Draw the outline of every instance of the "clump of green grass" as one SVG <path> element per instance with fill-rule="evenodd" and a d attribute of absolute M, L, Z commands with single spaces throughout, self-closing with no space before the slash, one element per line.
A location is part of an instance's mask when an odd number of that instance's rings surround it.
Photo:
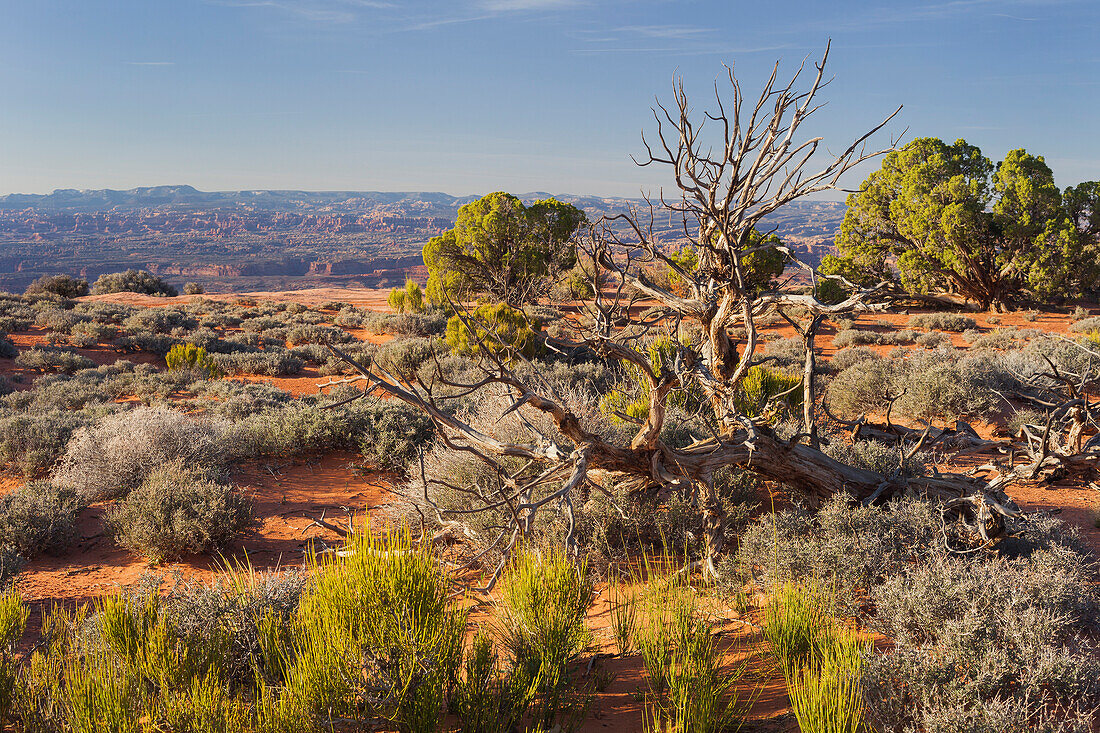
<path fill-rule="evenodd" d="M 789 582 L 777 588 L 765 607 L 765 619 L 763 634 L 778 662 L 785 672 L 808 665 L 817 644 L 832 631 L 834 623 L 827 611 L 827 605 L 820 590 L 814 586 L 806 586 Z"/>
<path fill-rule="evenodd" d="M 281 648 L 282 658 L 274 667 L 285 670 L 279 695 L 265 695 L 274 705 L 272 717 L 284 728 L 314 724 L 327 725 L 337 716 L 366 721 L 389 721 L 413 732 L 436 730 L 443 715 L 447 691 L 459 671 L 466 620 L 465 613 L 451 606 L 449 581 L 427 545 L 415 545 L 407 528 L 398 528 L 378 537 L 368 532 L 357 532 L 340 555 L 311 556 L 314 585 L 302 596 L 289 649 Z M 263 635 L 277 639 L 277 629 Z"/>
<path fill-rule="evenodd" d="M 722 653 L 717 644 L 712 624 L 702 616 L 693 591 L 680 574 L 667 577 L 658 576 L 651 579 L 643 603 L 644 617 L 639 626 L 638 643 L 650 687 L 650 695 L 643 723 L 647 731 L 674 731 L 686 733 L 716 733 L 736 727 L 751 698 L 743 697 L 736 688 L 746 670 L 744 662 L 731 668 L 722 668 Z"/>
<path fill-rule="evenodd" d="M 491 639 L 487 634 L 480 632 L 475 636 L 465 660 L 463 677 L 457 681 L 450 703 L 450 708 L 455 714 L 464 733 L 508 733 L 514 730 L 529 702 L 533 691 L 531 681 L 515 670 L 509 672 L 502 669 Z"/>
<path fill-rule="evenodd" d="M 609 587 L 609 616 L 614 640 L 619 654 L 624 655 L 629 654 L 635 650 L 635 637 L 638 625 L 637 597 L 635 591 L 617 582 L 613 582 Z"/>
<path fill-rule="evenodd" d="M 500 582 L 501 594 L 497 606 L 501 642 L 511 656 L 517 672 L 525 676 L 532 690 L 532 719 L 546 727 L 562 722 L 559 718 L 583 715 L 588 703 L 576 698 L 568 677 L 567 666 L 588 648 L 592 638 L 584 617 L 595 596 L 585 563 L 574 564 L 561 549 L 551 549 L 540 554 L 525 549 L 516 553 Z"/>
<path fill-rule="evenodd" d="M 14 647 L 23 634 L 29 614 L 29 610 L 15 590 L 9 589 L 0 595 L 0 724 L 8 718 L 17 694 L 18 673 L 15 664 Z"/>
<path fill-rule="evenodd" d="M 825 634 L 820 638 L 808 665 L 798 670 L 790 669 L 785 674 L 791 706 L 802 733 L 858 733 L 863 729 L 864 699 L 861 677 L 864 656 L 869 652 L 869 645 L 851 631 L 837 630 Z"/>

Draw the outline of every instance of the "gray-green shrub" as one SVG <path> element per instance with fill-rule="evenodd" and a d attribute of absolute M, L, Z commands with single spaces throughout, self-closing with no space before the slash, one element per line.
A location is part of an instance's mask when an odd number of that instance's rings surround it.
<path fill-rule="evenodd" d="M 14 546 L 21 555 L 29 559 L 42 554 L 58 555 L 68 549 L 76 537 L 76 526 L 77 516 L 84 506 L 71 490 L 57 487 L 45 481 L 31 481 L 0 499 L 0 544 Z"/>
<path fill-rule="evenodd" d="M 911 316 L 908 321 L 908 327 L 913 328 L 923 328 L 929 330 L 934 330 L 960 332 L 977 327 L 976 321 L 971 317 L 955 313 L 950 313 L 932 312 L 934 313 L 916 314 Z"/>
<path fill-rule="evenodd" d="M 14 362 L 22 368 L 45 372 L 59 372 L 67 374 L 72 374 L 83 369 L 93 368 L 97 365 L 93 360 L 72 350 L 52 347 L 33 347 L 19 353 Z"/>
<path fill-rule="evenodd" d="M 232 456 L 227 449 L 228 424 L 210 419 L 192 418 L 172 409 L 140 407 L 129 411 L 106 417 L 75 432 L 69 441 L 64 455 L 53 475 L 53 481 L 60 486 L 71 488 L 87 501 L 119 497 L 138 487 L 153 470 L 180 460 L 188 467 L 218 474 Z"/>
<path fill-rule="evenodd" d="M 179 460 L 151 469 L 137 487 L 131 490 L 105 514 L 106 527 L 119 544 L 158 563 L 187 554 L 206 552 L 221 548 L 252 523 L 252 504 L 231 486 L 214 480 L 206 471 Z"/>

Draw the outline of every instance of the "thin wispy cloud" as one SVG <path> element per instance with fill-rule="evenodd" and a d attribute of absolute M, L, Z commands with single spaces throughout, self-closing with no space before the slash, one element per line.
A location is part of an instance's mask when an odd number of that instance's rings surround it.
<path fill-rule="evenodd" d="M 278 11 L 300 18 L 316 22 L 331 23 L 345 23 L 355 21 L 360 16 L 358 11 L 369 10 L 391 9 L 395 7 L 393 3 L 380 0 L 216 0 L 218 4 L 232 7 L 266 9 Z"/>
<path fill-rule="evenodd" d="M 609 46 L 571 49 L 570 53 L 581 55 L 656 53 L 672 55 L 691 56 L 719 55 L 734 56 L 788 50 L 797 46 L 790 44 L 778 44 L 755 47 L 740 47 L 720 45 L 664 46 Z"/>
<path fill-rule="evenodd" d="M 632 25 L 612 29 L 613 33 L 627 34 L 650 38 L 679 39 L 690 39 L 714 33 L 714 28 L 708 28 L 672 25 Z"/>
<path fill-rule="evenodd" d="M 575 6 L 579 4 L 578 0 L 480 0 L 477 6 L 487 11 L 498 12 L 505 12 L 528 11 L 550 10 Z"/>
<path fill-rule="evenodd" d="M 897 7 L 870 9 L 857 15 L 848 14 L 841 20 L 828 26 L 829 31 L 853 31 L 868 30 L 885 26 L 916 22 L 942 20 L 994 10 L 998 11 L 987 14 L 998 17 L 1005 17 L 1026 21 L 1035 19 L 1021 16 L 1006 11 L 1070 5 L 1078 3 L 1082 0 L 951 0 L 947 2 L 931 3 L 913 7 Z"/>

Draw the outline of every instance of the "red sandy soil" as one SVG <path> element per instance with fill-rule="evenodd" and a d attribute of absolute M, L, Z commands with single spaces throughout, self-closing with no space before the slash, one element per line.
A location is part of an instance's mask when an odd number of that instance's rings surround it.
<path fill-rule="evenodd" d="M 230 562 L 246 558 L 258 569 L 298 565 L 310 539 L 336 543 L 339 538 L 310 522 L 324 511 L 329 519 L 344 520 L 348 512 L 383 522 L 387 506 L 395 499 L 384 476 L 365 474 L 354 467 L 355 455 L 331 454 L 292 462 L 245 465 L 235 470 L 234 481 L 254 499 L 259 525 L 224 553 Z M 152 566 L 116 546 L 102 533 L 101 518 L 105 507 L 99 504 L 85 511 L 80 523 L 80 538 L 74 550 L 62 558 L 41 558 L 30 563 L 19 577 L 17 587 L 37 610 L 54 601 L 81 602 L 137 582 L 146 573 L 207 581 L 217 572 L 220 561 L 201 555 L 163 566 Z M 751 730 L 780 732 L 798 730 L 790 714 L 782 677 L 768 664 L 764 645 L 751 621 L 738 620 L 729 608 L 716 608 L 727 660 L 732 664 L 747 655 L 750 663 L 742 694 L 759 694 L 749 718 L 754 721 Z M 601 658 L 595 669 L 611 676 L 608 686 L 596 697 L 582 731 L 640 731 L 645 687 L 639 656 Z M 87 300 L 105 300 L 151 307 L 186 303 L 195 296 L 235 302 L 241 299 L 291 301 L 313 306 L 334 300 L 385 312 L 388 290 L 321 288 L 277 293 L 212 294 L 168 299 L 129 293 L 89 296 Z M 1079 485 L 1058 486 L 1052 489 L 1018 486 L 1009 492 L 1025 509 L 1047 509 L 1080 528 L 1084 537 L 1100 553 L 1100 531 L 1092 525 L 1090 513 L 1100 497 L 1093 489 Z M 1066 333 L 1070 324 L 1067 315 L 1041 314 L 1029 322 L 1022 313 L 997 314 L 998 325 L 988 323 L 992 314 L 972 314 L 983 332 L 997 328 L 1036 328 L 1047 332 Z M 326 380 L 309 367 L 298 377 L 243 377 L 252 381 L 266 381 L 297 396 L 316 392 L 318 383 Z M 613 653 L 607 600 L 601 593 L 589 617 L 601 653 Z M 862 314 L 854 327 L 880 331 L 906 328 L 908 314 Z M 77 349 L 102 365 L 120 358 L 163 366 L 163 360 L 147 354 L 119 354 L 109 349 Z M 47 331 L 37 327 L 10 336 L 20 349 L 44 342 Z M 835 353 L 831 326 L 823 327 L 817 343 L 826 359 Z M 787 324 L 761 327 L 762 336 L 794 337 L 794 330 Z M 22 484 L 21 477 L 0 477 L 0 493 Z M 0 374 L 11 376 L 21 373 L 9 360 L 0 360 Z M 354 329 L 357 338 L 380 344 L 388 339 Z M 997 427 L 986 422 L 974 425 L 987 438 Z M 955 347 L 968 348 L 959 334 L 950 334 Z M 36 374 L 24 374 L 23 388 L 30 386 Z M 897 347 L 875 346 L 875 351 L 888 352 Z M 953 423 L 953 416 L 937 424 Z M 486 618 L 479 610 L 474 617 Z"/>
<path fill-rule="evenodd" d="M 104 301 L 122 303 L 138 306 L 160 306 L 185 304 L 196 298 L 205 298 L 234 303 L 239 301 L 258 300 L 281 302 L 293 302 L 315 307 L 328 302 L 338 302 L 347 303 L 366 310 L 388 311 L 387 299 L 390 289 L 350 288 L 316 288 L 286 291 L 231 293 L 214 293 L 199 295 L 184 295 L 172 297 L 162 297 L 133 293 L 115 293 L 86 296 L 79 299 L 86 301 Z"/>
<path fill-rule="evenodd" d="M 258 569 L 299 565 L 309 540 L 336 540 L 328 531 L 309 524 L 323 513 L 344 522 L 348 511 L 363 519 L 372 511 L 378 513 L 390 501 L 385 482 L 376 476 L 365 475 L 353 467 L 354 454 L 333 453 L 293 463 L 270 463 L 240 467 L 231 478 L 253 500 L 259 524 L 224 551 L 224 562 L 233 563 L 247 559 Z M 16 582 L 24 598 L 35 604 L 84 601 L 135 583 L 146 573 L 209 581 L 223 560 L 206 556 L 195 556 L 164 565 L 152 565 L 117 546 L 102 532 L 102 517 L 107 505 L 95 504 L 80 516 L 79 539 L 72 551 L 62 557 L 41 557 L 28 563 Z M 4 490 L 14 489 L 20 482 L 8 477 Z"/>

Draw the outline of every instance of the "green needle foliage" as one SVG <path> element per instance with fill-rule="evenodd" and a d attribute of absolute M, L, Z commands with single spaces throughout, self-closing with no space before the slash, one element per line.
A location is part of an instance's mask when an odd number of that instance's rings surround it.
<path fill-rule="evenodd" d="M 422 313 L 426 307 L 424 292 L 421 287 L 416 281 L 408 279 L 403 288 L 393 288 L 387 298 L 387 303 L 395 313 Z"/>
<path fill-rule="evenodd" d="M 293 640 L 280 663 L 286 673 L 275 717 L 287 731 L 308 722 L 322 726 L 334 716 L 365 720 L 388 720 L 410 731 L 436 731 L 446 703 L 446 694 L 457 676 L 461 660 L 466 616 L 450 604 L 448 579 L 427 547 L 414 545 L 408 528 L 398 528 L 378 537 L 366 532 L 355 533 L 342 555 L 312 556 L 313 585 L 301 598 Z"/>
<path fill-rule="evenodd" d="M 629 654 L 634 651 L 638 626 L 638 604 L 635 592 L 632 588 L 628 588 L 619 583 L 613 583 L 609 589 L 609 614 L 613 635 L 619 655 Z"/>
<path fill-rule="evenodd" d="M 13 589 L 9 589 L 0 596 L 0 723 L 7 719 L 17 693 L 16 688 L 18 678 L 14 650 L 15 644 L 21 639 L 30 611 L 23 603 L 19 595 Z"/>
<path fill-rule="evenodd" d="M 464 666 L 464 676 L 456 685 L 451 701 L 450 707 L 458 719 L 462 733 L 509 733 L 513 731 L 529 703 L 531 695 L 537 687 L 521 670 L 515 669 L 508 672 L 501 669 L 490 637 L 480 631 L 475 637 L 467 654 Z"/>
<path fill-rule="evenodd" d="M 526 206 L 514 195 L 496 191 L 458 209 L 454 228 L 430 240 L 423 248 L 423 259 L 429 273 L 427 295 L 436 306 L 459 301 L 472 295 L 485 294 L 496 300 L 516 306 L 538 298 L 541 280 L 572 268 L 577 258 L 573 235 L 586 221 L 586 215 L 580 209 L 553 199 L 542 200 Z"/>
<path fill-rule="evenodd" d="M 458 354 L 474 356 L 484 353 L 517 352 L 528 357 L 536 356 L 542 345 L 534 333 L 540 326 L 523 312 L 504 303 L 479 305 L 473 312 L 452 316 L 447 323 L 445 341 L 452 351 Z"/>
<path fill-rule="evenodd" d="M 840 256 L 826 256 L 821 271 L 864 284 L 883 279 L 899 282 L 912 292 L 925 293 L 947 291 L 960 293 L 985 308 L 1001 309 L 1025 298 L 1067 297 L 1093 286 L 1097 275 L 1096 240 L 1100 183 L 1086 182 L 1060 192 L 1044 159 L 1020 149 L 1009 151 L 1004 160 L 996 165 L 963 139 L 950 144 L 936 138 L 920 138 L 883 157 L 881 169 L 873 172 L 848 199 L 848 209 L 836 242 Z"/>

